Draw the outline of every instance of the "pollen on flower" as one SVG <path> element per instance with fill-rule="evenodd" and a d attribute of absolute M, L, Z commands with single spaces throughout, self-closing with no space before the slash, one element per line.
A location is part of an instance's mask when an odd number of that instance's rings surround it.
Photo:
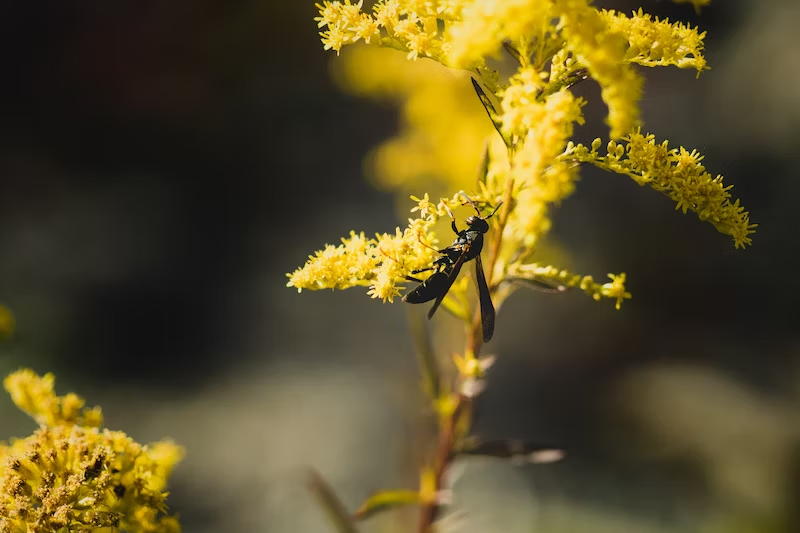
<path fill-rule="evenodd" d="M 166 514 L 166 482 L 173 468 L 183 457 L 182 448 L 168 441 L 142 446 L 123 433 L 85 424 L 86 411 L 78 415 L 85 401 L 74 394 L 58 397 L 53 391 L 53 375 L 40 377 L 29 370 L 22 370 L 8 376 L 4 382 L 15 403 L 42 424 L 32 436 L 0 445 L 0 487 L 0 531 L 16 532 L 65 530 L 86 533 L 115 528 L 125 531 L 146 533 L 180 533 L 180 526 L 176 518 Z M 95 422 L 99 409 L 93 409 L 90 418 Z"/>

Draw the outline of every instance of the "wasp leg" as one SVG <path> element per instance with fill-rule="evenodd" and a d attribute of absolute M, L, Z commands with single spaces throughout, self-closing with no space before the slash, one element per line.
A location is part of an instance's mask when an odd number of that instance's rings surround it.
<path fill-rule="evenodd" d="M 445 205 L 444 207 L 451 219 L 451 227 L 454 232 L 458 235 L 460 235 L 460 233 L 458 229 L 456 224 L 455 217 L 450 209 Z"/>
<path fill-rule="evenodd" d="M 412 274 L 417 274 L 422 273 L 427 271 L 436 270 L 437 268 L 437 266 L 433 266 L 431 267 L 427 267 L 423 269 L 414 270 L 413 269 Z"/>

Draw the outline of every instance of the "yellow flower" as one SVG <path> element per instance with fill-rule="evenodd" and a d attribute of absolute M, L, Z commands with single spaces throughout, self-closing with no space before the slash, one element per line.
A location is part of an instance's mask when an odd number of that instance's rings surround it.
<path fill-rule="evenodd" d="M 567 89 L 548 96 L 544 103 L 529 102 L 521 114 L 527 132 L 523 146 L 515 158 L 513 172 L 521 188 L 516 199 L 517 203 L 511 226 L 516 241 L 529 248 L 533 246 L 540 235 L 549 230 L 550 224 L 547 211 L 549 205 L 558 203 L 573 192 L 577 171 L 575 165 L 557 160 L 558 156 L 563 152 L 573 131 L 573 124 L 583 124 L 582 108 L 584 100 L 575 97 Z"/>
<path fill-rule="evenodd" d="M 612 31 L 596 9 L 592 8 L 586 0 L 559 0 L 555 2 L 557 12 L 561 17 L 560 26 L 568 48 L 579 64 L 587 68 L 590 75 L 601 86 L 601 96 L 609 110 L 607 122 L 611 129 L 610 134 L 611 138 L 619 138 L 630 132 L 639 122 L 638 101 L 641 95 L 642 80 L 625 61 L 625 56 L 628 45 L 626 38 Z"/>
<path fill-rule="evenodd" d="M 0 531 L 19 533 L 34 531 L 66 531 L 88 533 L 107 528 L 118 528 L 124 531 L 148 533 L 180 533 L 180 525 L 175 517 L 166 515 L 165 486 L 173 468 L 183 457 L 182 448 L 168 441 L 142 446 L 123 433 L 99 428 L 99 408 L 82 410 L 85 401 L 74 394 L 58 397 L 53 392 L 53 375 L 41 378 L 29 370 L 20 370 L 6 378 L 4 383 L 14 402 L 40 422 L 41 426 L 32 436 L 14 441 L 9 445 L 0 445 L 0 488 Z"/>
<path fill-rule="evenodd" d="M 337 1 L 333 2 L 326 1 L 322 5 L 316 4 L 321 16 L 314 19 L 318 22 L 318 27 L 327 26 L 328 30 L 320 33 L 326 50 L 331 49 L 335 50 L 338 54 L 343 45 L 354 43 L 360 38 L 368 39 L 372 34 L 365 35 L 364 31 L 374 30 L 373 33 L 377 33 L 378 28 L 365 19 L 370 19 L 369 15 L 363 14 L 361 10 L 363 0 L 354 5 L 348 0 L 343 4 Z"/>
<path fill-rule="evenodd" d="M 449 63 L 456 68 L 468 68 L 474 64 L 481 65 L 485 57 L 495 55 L 506 40 L 515 41 L 523 37 L 542 36 L 544 27 L 549 23 L 549 2 L 545 0 L 476 0 L 466 3 L 461 13 L 462 19 L 448 28 Z"/>
<path fill-rule="evenodd" d="M 290 279 L 286 286 L 297 288 L 299 293 L 302 289 L 318 290 L 323 289 L 344 289 L 357 286 L 370 286 L 368 294 L 374 298 L 380 298 L 384 301 L 392 301 L 402 287 L 398 287 L 412 271 L 427 267 L 434 259 L 436 252 L 433 246 L 436 242 L 429 230 L 434 220 L 430 216 L 426 218 L 410 219 L 408 227 L 402 231 L 397 227 L 395 234 L 378 234 L 375 239 L 366 239 L 363 233 L 356 234 L 353 230 L 349 239 L 343 237 L 341 246 L 329 246 L 313 255 L 303 267 L 288 275 Z"/>
<path fill-rule="evenodd" d="M 707 68 L 705 59 L 702 54 L 706 32 L 699 33 L 697 29 L 681 23 L 671 23 L 667 20 L 659 20 L 658 17 L 653 18 L 640 9 L 629 18 L 621 13 L 603 10 L 600 15 L 612 31 L 625 37 L 630 44 L 625 56 L 626 61 L 650 67 L 673 65 L 682 68 L 692 68 L 697 70 L 698 74 Z"/>
<path fill-rule="evenodd" d="M 644 135 L 638 130 L 625 137 L 626 144 L 619 144 L 613 141 L 609 142 L 606 156 L 601 156 L 596 152 L 601 142 L 597 139 L 590 150 L 582 145 L 571 146 L 564 157 L 573 160 L 591 163 L 601 168 L 630 176 L 641 185 L 647 185 L 676 201 L 676 209 L 696 212 L 701 220 L 707 220 L 721 232 L 732 236 L 736 249 L 751 244 L 750 236 L 758 225 L 750 223 L 749 215 L 739 203 L 738 199 L 731 203 L 730 186 L 723 185 L 723 176 L 712 177 L 701 163 L 703 157 L 695 150 L 689 151 L 684 148 L 670 149 L 667 140 L 657 144 L 653 134 Z"/>
<path fill-rule="evenodd" d="M 55 375 L 49 373 L 42 377 L 27 368 L 13 373 L 6 377 L 4 381 L 4 387 L 11 397 L 16 406 L 30 415 L 40 424 L 49 426 L 66 425 L 87 425 L 91 427 L 98 427 L 102 425 L 102 414 L 98 408 L 84 409 L 85 402 L 80 397 L 71 393 L 61 397 L 55 395 L 54 390 Z"/>
<path fill-rule="evenodd" d="M 625 291 L 626 274 L 615 275 L 609 273 L 608 276 L 612 281 L 609 283 L 603 284 L 600 288 L 600 294 L 603 296 L 616 299 L 615 307 L 619 310 L 623 300 L 631 298 L 631 294 Z"/>

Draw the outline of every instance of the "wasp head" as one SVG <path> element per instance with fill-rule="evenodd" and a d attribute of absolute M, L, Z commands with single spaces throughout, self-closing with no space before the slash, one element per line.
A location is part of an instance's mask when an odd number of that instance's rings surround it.
<path fill-rule="evenodd" d="M 470 229 L 478 231 L 482 233 L 487 233 L 489 229 L 489 225 L 485 219 L 481 217 L 472 215 L 474 216 L 470 216 L 465 220 Z"/>

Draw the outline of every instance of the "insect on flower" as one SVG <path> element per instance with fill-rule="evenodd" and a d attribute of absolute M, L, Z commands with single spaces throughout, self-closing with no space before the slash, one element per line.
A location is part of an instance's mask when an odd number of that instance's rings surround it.
<path fill-rule="evenodd" d="M 496 213 L 502 203 L 498 204 L 490 215 L 483 217 L 474 202 L 464 192 L 460 193 L 475 210 L 477 215 L 469 216 L 466 220 L 467 228 L 459 231 L 453 214 L 448 210 L 451 220 L 451 227 L 457 236 L 450 246 L 438 251 L 442 255 L 435 260 L 430 267 L 413 271 L 412 275 L 433 270 L 433 274 L 424 281 L 411 276 L 406 279 L 421 283 L 403 297 L 403 301 L 414 304 L 424 303 L 436 299 L 428 314 L 428 320 L 432 317 L 458 276 L 465 262 L 475 259 L 475 277 L 480 303 L 483 341 L 488 343 L 493 336 L 495 317 L 495 312 L 486 280 L 480 255 L 483 247 L 484 235 L 489 229 L 488 219 Z"/>

